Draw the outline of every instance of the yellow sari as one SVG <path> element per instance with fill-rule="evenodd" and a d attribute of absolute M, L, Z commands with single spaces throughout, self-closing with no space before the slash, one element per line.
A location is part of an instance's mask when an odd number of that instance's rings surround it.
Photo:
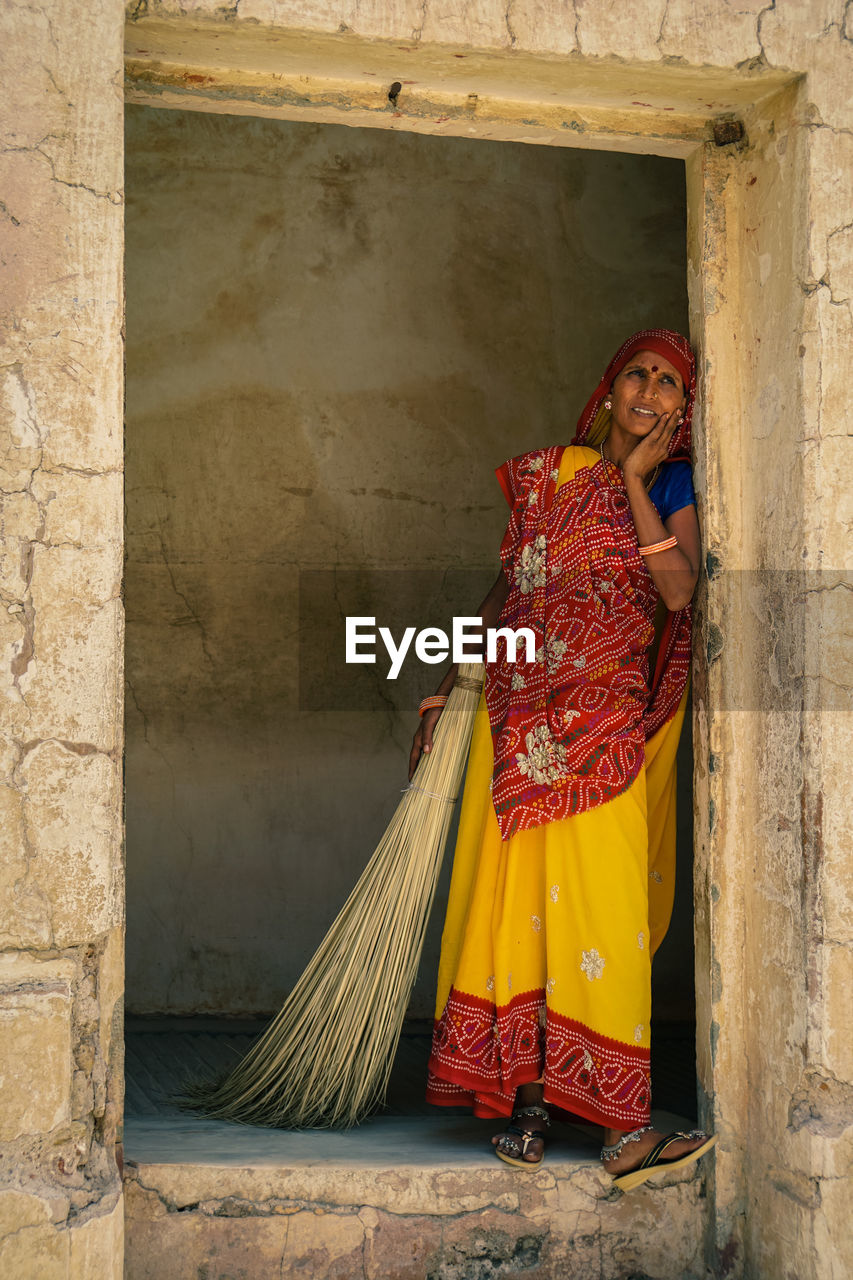
<path fill-rule="evenodd" d="M 511 1114 L 516 1088 L 542 1079 L 545 1103 L 609 1127 L 631 1130 L 648 1122 L 650 1102 L 649 1043 L 651 957 L 666 932 L 672 908 L 675 866 L 675 757 L 687 700 L 686 690 L 675 715 L 647 741 L 644 767 L 630 787 L 609 802 L 567 818 L 520 831 L 503 842 L 491 798 L 493 746 L 485 698 L 481 699 L 472 740 L 439 967 L 435 1030 L 426 1097 L 437 1105 L 471 1105 L 476 1115 L 493 1117 Z M 575 475 L 578 452 L 565 450 L 558 485 Z"/>

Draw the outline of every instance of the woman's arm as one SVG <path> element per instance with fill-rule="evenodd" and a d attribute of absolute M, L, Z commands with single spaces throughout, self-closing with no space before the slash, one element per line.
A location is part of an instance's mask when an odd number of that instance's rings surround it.
<path fill-rule="evenodd" d="M 700 563 L 700 537 L 695 505 L 691 504 L 673 513 L 663 522 L 649 497 L 642 477 L 632 477 L 626 474 L 625 483 L 640 546 L 650 545 L 664 540 L 673 534 L 678 538 L 678 546 L 644 557 L 645 564 L 668 609 L 674 611 L 684 607 L 692 598 L 698 578 Z"/>
<path fill-rule="evenodd" d="M 673 513 L 664 525 L 646 490 L 646 479 L 658 464 L 666 460 L 668 446 L 678 422 L 679 409 L 661 416 L 652 431 L 637 444 L 624 463 L 623 477 L 640 546 L 652 545 L 674 534 L 678 540 L 678 546 L 644 557 L 646 566 L 668 609 L 674 611 L 684 607 L 691 600 L 698 579 L 701 551 L 696 507 L 692 504 Z"/>
<path fill-rule="evenodd" d="M 501 569 L 492 587 L 477 611 L 483 623 L 484 631 L 490 628 L 496 628 L 502 611 L 508 597 L 509 585 L 503 569 Z M 410 781 L 422 753 L 429 753 L 432 747 L 434 730 L 441 713 L 441 708 L 433 708 L 425 712 L 414 735 L 409 764 Z M 457 667 L 455 663 L 448 670 L 435 692 L 439 695 L 449 695 L 457 675 Z"/>

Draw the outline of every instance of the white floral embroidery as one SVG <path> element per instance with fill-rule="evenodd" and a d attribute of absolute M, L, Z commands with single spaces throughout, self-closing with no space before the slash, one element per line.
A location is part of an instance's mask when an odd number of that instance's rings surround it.
<path fill-rule="evenodd" d="M 529 542 L 522 549 L 521 555 L 514 565 L 514 578 L 522 594 L 529 594 L 537 587 L 545 585 L 545 565 L 547 545 L 545 534 L 539 534 L 532 546 Z"/>
<path fill-rule="evenodd" d="M 565 725 L 570 726 L 574 719 L 580 716 L 581 713 L 577 710 L 573 709 L 568 709 L 563 713 L 562 718 Z"/>
<path fill-rule="evenodd" d="M 556 666 L 566 653 L 567 647 L 565 642 L 556 637 L 548 636 L 544 644 L 539 646 L 535 653 L 535 659 L 538 664 L 547 661 L 549 667 Z"/>
<path fill-rule="evenodd" d="M 637 936 L 637 944 L 639 949 L 644 950 L 645 938 L 644 932 L 640 931 Z"/>
<path fill-rule="evenodd" d="M 557 981 L 553 978 L 549 978 L 546 983 L 546 991 L 548 995 L 552 994 Z"/>
<path fill-rule="evenodd" d="M 495 986 L 495 980 L 494 975 L 490 975 L 487 979 L 486 983 L 486 987 L 487 991 L 493 991 Z"/>
<path fill-rule="evenodd" d="M 586 663 L 586 656 L 581 654 L 573 660 L 573 664 L 576 668 L 581 669 L 585 667 Z"/>
<path fill-rule="evenodd" d="M 528 506 L 537 505 L 538 501 L 538 491 L 533 488 L 528 495 L 527 502 Z"/>
<path fill-rule="evenodd" d="M 589 981 L 602 978 L 605 965 L 605 960 L 595 948 L 582 951 L 582 962 L 580 966 L 581 970 L 585 973 Z"/>
<path fill-rule="evenodd" d="M 634 1030 L 634 1038 L 636 1042 L 641 1042 L 643 1037 L 644 1029 L 642 1024 L 638 1024 Z"/>
<path fill-rule="evenodd" d="M 551 480 L 556 483 L 559 477 L 559 469 L 555 467 L 550 474 Z"/>
<path fill-rule="evenodd" d="M 511 689 L 515 691 L 523 690 L 525 687 L 525 680 L 520 670 L 517 667 L 513 672 L 511 680 Z"/>
<path fill-rule="evenodd" d="M 592 1057 L 588 1050 L 584 1050 L 584 1057 L 583 1061 L 584 1069 L 592 1072 L 594 1065 Z"/>
<path fill-rule="evenodd" d="M 538 932 L 541 930 L 541 920 L 536 914 L 532 914 L 530 918 L 533 931 Z"/>
<path fill-rule="evenodd" d="M 535 473 L 541 470 L 544 464 L 544 459 L 540 458 L 535 458 L 527 464 L 528 470 Z"/>
<path fill-rule="evenodd" d="M 663 879 L 660 873 L 656 871 L 649 872 L 649 878 L 654 880 L 658 884 L 662 883 Z"/>
<path fill-rule="evenodd" d="M 551 901 L 556 904 L 558 900 L 559 896 L 559 884 L 555 884 L 551 886 L 549 894 Z"/>
<path fill-rule="evenodd" d="M 566 757 L 566 749 L 554 740 L 547 725 L 541 723 L 525 736 L 526 755 L 522 753 L 516 753 L 516 762 L 522 775 L 527 776 L 537 784 L 553 784 L 561 775 L 561 766 Z"/>

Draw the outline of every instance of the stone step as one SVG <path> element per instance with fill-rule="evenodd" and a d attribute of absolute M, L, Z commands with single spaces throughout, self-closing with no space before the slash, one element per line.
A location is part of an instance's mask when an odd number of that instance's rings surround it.
<path fill-rule="evenodd" d="M 705 1201 L 698 1167 L 656 1175 L 655 1180 L 628 1194 L 615 1190 L 597 1162 L 597 1138 L 571 1125 L 557 1131 L 541 1168 L 529 1172 L 499 1163 L 488 1144 L 495 1123 L 439 1114 L 433 1117 L 378 1117 L 350 1133 L 288 1133 L 195 1118 L 131 1117 L 126 1125 L 126 1280 L 267 1280 L 281 1276 L 370 1280 L 480 1280 L 500 1276 L 596 1280 L 700 1280 Z M 678 1117 L 655 1115 L 658 1124 L 675 1125 Z"/>

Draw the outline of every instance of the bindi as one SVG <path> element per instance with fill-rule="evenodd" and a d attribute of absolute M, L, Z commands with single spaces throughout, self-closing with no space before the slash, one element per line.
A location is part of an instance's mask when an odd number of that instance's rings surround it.
<path fill-rule="evenodd" d="M 658 366 L 654 364 L 651 368 L 652 373 L 653 372 L 658 372 Z"/>

